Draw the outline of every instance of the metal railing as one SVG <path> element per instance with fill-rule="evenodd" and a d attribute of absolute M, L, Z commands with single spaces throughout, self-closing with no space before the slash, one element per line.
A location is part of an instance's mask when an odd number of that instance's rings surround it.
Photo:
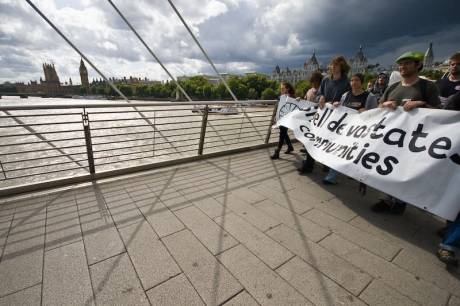
<path fill-rule="evenodd" d="M 165 102 L 125 103 L 59 104 L 0 106 L 0 196 L 77 182 L 87 181 L 97 178 L 111 176 L 209 156 L 221 155 L 226 153 L 269 145 L 271 129 L 274 117 L 274 99 L 265 101 L 246 101 L 242 103 L 223 101 L 197 102 Z M 234 112 L 225 116 L 217 111 L 223 108 Z"/>

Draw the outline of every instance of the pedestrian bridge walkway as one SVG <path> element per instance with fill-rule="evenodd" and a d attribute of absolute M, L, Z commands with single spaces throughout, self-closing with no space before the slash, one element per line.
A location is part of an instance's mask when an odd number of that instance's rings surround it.
<path fill-rule="evenodd" d="M 262 149 L 170 167 L 91 184 L 81 185 L 28 197 L 4 200 L 0 205 L 0 305 L 406 305 L 460 305 L 460 272 L 455 269 L 448 271 L 434 255 L 439 240 L 435 233 L 444 223 L 411 206 L 403 216 L 375 215 L 369 211 L 369 206 L 378 200 L 379 193 L 371 189 L 365 197 L 359 196 L 357 182 L 341 176 L 339 185 L 325 187 L 320 182 L 324 174 L 319 166 L 312 175 L 299 176 L 295 170 L 301 155 L 282 155 L 280 160 L 272 161 L 268 150 Z"/>

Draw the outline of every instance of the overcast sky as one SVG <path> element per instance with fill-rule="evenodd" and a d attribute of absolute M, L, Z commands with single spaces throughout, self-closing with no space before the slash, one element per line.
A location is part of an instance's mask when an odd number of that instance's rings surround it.
<path fill-rule="evenodd" d="M 293 68 L 300 67 L 315 49 L 321 64 L 326 65 L 332 56 L 341 54 L 350 59 L 362 44 L 370 63 L 391 64 L 398 55 L 407 50 L 426 51 L 429 43 L 433 41 L 435 60 L 442 61 L 454 52 L 460 50 L 460 4 L 458 0 L 276 0 L 174 0 L 175 4 L 221 72 L 241 74 L 252 71 L 270 73 L 276 65 Z M 144 48 L 106 0 L 34 0 L 34 2 L 98 68 L 111 77 L 138 76 L 161 80 L 167 79 L 167 75 Z M 61 81 L 67 81 L 71 76 L 75 84 L 80 82 L 78 71 L 80 56 L 74 51 L 22 0 L 0 0 L 0 82 L 37 80 L 43 75 L 42 62 L 54 62 Z M 211 73 L 211 68 L 202 55 L 166 0 L 145 0 L 129 1 L 113 0 L 116 4 L 174 76 Z M 97 73 L 88 67 L 90 77 L 96 77 Z"/>

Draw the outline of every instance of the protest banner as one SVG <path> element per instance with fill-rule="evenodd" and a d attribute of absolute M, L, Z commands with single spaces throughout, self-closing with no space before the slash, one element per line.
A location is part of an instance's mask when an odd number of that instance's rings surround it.
<path fill-rule="evenodd" d="M 419 108 L 408 112 L 399 107 L 393 111 L 383 108 L 374 109 L 361 113 L 345 107 L 334 107 L 328 104 L 324 109 L 295 110 L 281 118 L 277 124 L 293 130 L 295 137 L 302 142 L 311 156 L 316 160 L 342 173 L 381 191 L 448 220 L 454 220 L 460 210 L 460 112 Z M 293 103 L 287 98 L 287 103 Z"/>

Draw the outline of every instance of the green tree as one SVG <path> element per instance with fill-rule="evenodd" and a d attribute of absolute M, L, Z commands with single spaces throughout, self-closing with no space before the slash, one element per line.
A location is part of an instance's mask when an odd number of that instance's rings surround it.
<path fill-rule="evenodd" d="M 133 89 L 131 85 L 127 85 L 123 84 L 124 85 L 117 85 L 117 87 L 125 96 L 129 97 L 133 95 Z"/>
<path fill-rule="evenodd" d="M 295 87 L 295 93 L 296 97 L 298 97 L 303 98 L 308 90 L 312 87 L 311 86 L 308 81 L 303 80 L 303 81 L 298 82 Z"/>
<path fill-rule="evenodd" d="M 141 84 L 142 85 L 137 85 L 135 88 L 135 95 L 139 97 L 147 97 L 149 94 L 149 89 L 147 85 Z"/>
<path fill-rule="evenodd" d="M 263 91 L 261 95 L 261 99 L 264 100 L 273 100 L 278 98 L 278 94 L 277 93 L 274 89 L 269 87 L 264 90 Z"/>
<path fill-rule="evenodd" d="M 255 100 L 259 98 L 259 96 L 255 88 L 249 88 L 248 90 L 248 94 L 247 98 L 251 100 Z"/>

